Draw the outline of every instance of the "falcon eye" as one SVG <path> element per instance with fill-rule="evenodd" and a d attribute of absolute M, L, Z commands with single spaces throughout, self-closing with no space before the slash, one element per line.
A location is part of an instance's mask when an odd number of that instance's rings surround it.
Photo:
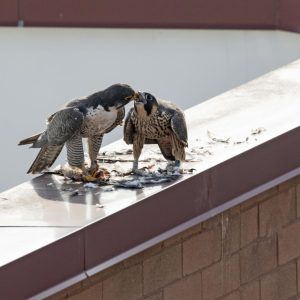
<path fill-rule="evenodd" d="M 145 94 L 145 99 L 148 100 L 152 100 L 152 96 L 150 94 L 146 93 Z"/>

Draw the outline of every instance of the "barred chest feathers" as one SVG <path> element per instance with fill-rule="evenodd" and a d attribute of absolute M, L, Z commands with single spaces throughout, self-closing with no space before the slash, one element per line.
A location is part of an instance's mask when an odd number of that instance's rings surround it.
<path fill-rule="evenodd" d="M 100 105 L 99 104 L 96 108 L 90 107 L 87 110 L 86 116 L 81 128 L 81 132 L 84 137 L 92 135 L 96 135 L 106 132 L 104 131 L 113 125 L 117 118 L 117 109 L 114 107 L 110 107 L 108 112 Z"/>

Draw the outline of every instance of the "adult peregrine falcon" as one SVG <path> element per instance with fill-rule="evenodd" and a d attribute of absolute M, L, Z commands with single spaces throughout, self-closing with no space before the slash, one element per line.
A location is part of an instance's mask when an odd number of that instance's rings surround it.
<path fill-rule="evenodd" d="M 164 157 L 168 160 L 175 161 L 175 166 L 180 167 L 181 162 L 185 160 L 185 149 L 188 145 L 187 138 L 187 129 L 184 115 L 181 109 L 174 104 L 164 100 L 159 100 L 149 93 L 139 93 L 138 99 L 134 101 L 134 106 L 128 113 L 126 117 L 124 129 L 124 141 L 128 144 L 133 144 L 133 152 L 134 158 L 133 169 L 134 171 L 138 169 L 138 160 L 144 144 L 158 144 L 159 147 Z"/>
<path fill-rule="evenodd" d="M 124 106 L 134 99 L 137 94 L 130 86 L 123 84 L 115 84 L 102 91 L 93 94 L 83 98 L 73 100 L 69 102 L 61 109 L 49 117 L 46 130 L 41 133 L 20 141 L 18 145 L 32 144 L 31 148 L 42 148 L 27 173 L 39 173 L 52 166 L 65 144 L 67 149 L 67 160 L 70 167 L 76 167 L 81 169 L 85 174 L 84 157 L 84 153 L 82 141 L 83 137 L 88 139 L 88 150 L 91 163 L 89 172 L 94 172 L 97 168 L 97 163 L 96 159 L 101 145 L 104 134 L 109 132 L 122 123 L 125 113 Z"/>

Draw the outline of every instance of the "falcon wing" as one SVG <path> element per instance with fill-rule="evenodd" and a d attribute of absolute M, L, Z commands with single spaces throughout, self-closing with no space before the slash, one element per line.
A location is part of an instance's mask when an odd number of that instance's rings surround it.
<path fill-rule="evenodd" d="M 128 113 L 126 117 L 123 131 L 124 139 L 124 141 L 128 144 L 132 144 L 133 142 L 133 136 L 135 131 L 134 126 L 131 120 L 131 116 L 134 111 L 134 108 L 131 108 Z"/>
<path fill-rule="evenodd" d="M 65 142 L 69 140 L 80 128 L 82 124 L 83 120 L 83 115 L 78 109 L 74 108 L 67 108 L 61 110 L 49 117 L 48 122 L 49 122 L 46 131 L 41 134 L 33 144 L 33 147 L 41 148 L 36 158 L 29 169 L 27 173 L 33 173 L 31 174 L 39 173 L 46 169 L 46 168 L 51 167 L 63 148 Z"/>
<path fill-rule="evenodd" d="M 27 172 L 28 174 L 31 173 L 33 174 L 40 173 L 49 167 L 51 167 L 63 148 L 64 144 L 60 145 L 47 145 L 42 147 L 34 161 L 31 166 Z"/>
<path fill-rule="evenodd" d="M 76 108 L 66 108 L 59 111 L 51 118 L 48 124 L 46 132 L 48 144 L 55 145 L 60 145 L 64 143 L 74 135 L 80 128 L 83 122 L 84 115 Z"/>
<path fill-rule="evenodd" d="M 165 159 L 170 160 L 175 160 L 175 158 L 173 154 L 172 153 L 172 146 L 170 137 L 165 137 L 158 140 L 157 143 L 161 151 L 161 152 Z"/>
<path fill-rule="evenodd" d="M 179 140 L 186 146 L 188 145 L 188 141 L 187 128 L 184 115 L 183 114 L 181 111 L 175 111 L 174 114 L 171 119 L 171 127 L 174 132 Z"/>

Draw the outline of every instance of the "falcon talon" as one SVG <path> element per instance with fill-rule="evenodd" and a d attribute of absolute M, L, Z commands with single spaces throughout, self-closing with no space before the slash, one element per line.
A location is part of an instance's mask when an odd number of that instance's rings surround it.
<path fill-rule="evenodd" d="M 123 119 L 125 115 L 125 111 L 124 106 L 132 100 L 136 99 L 138 94 L 129 86 L 125 84 L 115 84 L 102 91 L 97 92 L 84 98 L 76 99 L 69 102 L 62 108 L 48 118 L 46 130 L 19 142 L 19 145 L 32 145 L 31 148 L 41 148 L 37 156 L 27 173 L 37 174 L 52 166 L 65 144 L 67 149 L 67 160 L 70 166 L 80 168 L 84 173 L 84 156 L 82 138 L 88 138 L 88 145 L 90 161 L 95 162 L 102 143 L 103 135 L 113 130 Z"/>

